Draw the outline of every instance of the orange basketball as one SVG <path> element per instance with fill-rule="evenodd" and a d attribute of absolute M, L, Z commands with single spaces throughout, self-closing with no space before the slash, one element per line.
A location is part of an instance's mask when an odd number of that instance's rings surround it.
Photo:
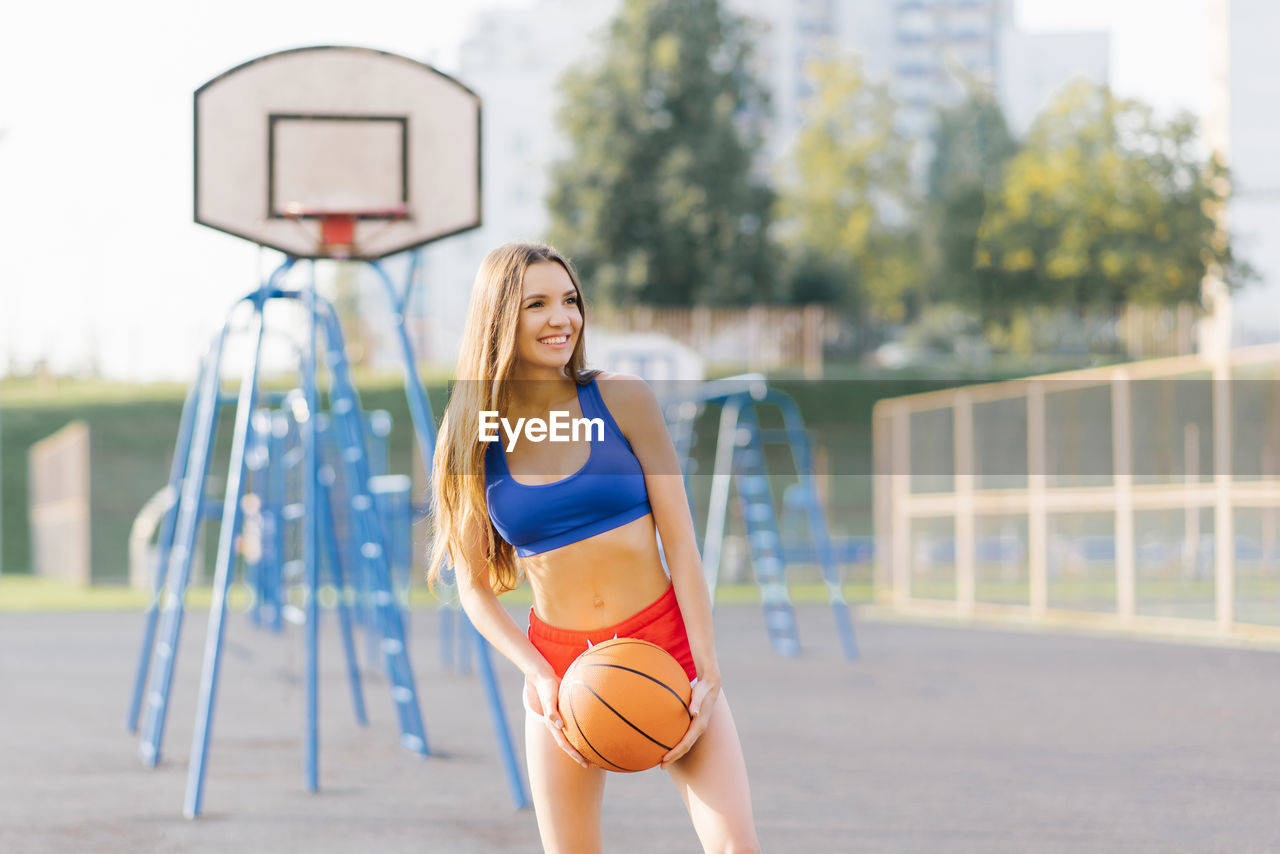
<path fill-rule="evenodd" d="M 618 638 L 596 644 L 578 656 L 566 672 L 559 689 L 559 707 L 567 740 L 591 763 L 612 771 L 633 772 L 652 768 L 682 739 L 690 724 L 691 685 L 683 667 L 666 651 L 650 642 L 634 638 Z"/>

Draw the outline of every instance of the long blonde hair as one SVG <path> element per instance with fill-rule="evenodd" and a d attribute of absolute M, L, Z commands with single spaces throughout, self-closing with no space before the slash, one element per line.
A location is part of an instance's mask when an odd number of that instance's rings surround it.
<path fill-rule="evenodd" d="M 440 582 L 446 558 L 455 565 L 464 548 L 463 532 L 472 520 L 478 520 L 486 531 L 488 583 L 497 594 L 517 588 L 522 581 L 513 546 L 501 538 L 488 516 L 485 473 L 485 444 L 479 441 L 476 428 L 480 411 L 497 411 L 505 415 L 510 399 L 510 382 L 517 360 L 517 334 L 525 271 L 534 263 L 549 262 L 561 264 L 574 284 L 583 324 L 565 370 L 568 377 L 583 386 L 598 372 L 585 370 L 584 341 L 586 310 L 577 275 L 571 262 L 550 246 L 528 243 L 507 243 L 491 251 L 481 264 L 474 281 L 457 367 L 457 379 L 441 427 L 432 462 L 432 515 L 434 532 L 428 560 L 428 580 L 434 587 Z"/>

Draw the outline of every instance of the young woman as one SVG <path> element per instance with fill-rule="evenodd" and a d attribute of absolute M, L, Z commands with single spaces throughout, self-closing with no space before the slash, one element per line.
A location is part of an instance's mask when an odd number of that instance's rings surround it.
<path fill-rule="evenodd" d="M 527 766 L 542 844 L 548 852 L 591 852 L 602 848 L 600 818 L 606 771 L 586 762 L 566 740 L 557 704 L 560 679 L 575 656 L 590 644 L 619 635 L 644 638 L 663 646 L 681 662 L 693 683 L 690 729 L 661 761 L 681 793 L 705 851 L 751 851 L 757 848 L 746 770 L 734 721 L 721 687 L 712 629 L 711 606 L 676 456 L 655 396 L 642 379 L 584 369 L 584 304 L 573 265 L 549 246 L 507 243 L 486 256 L 475 279 L 454 388 L 435 451 L 433 493 L 435 536 L 430 561 L 434 581 L 446 558 L 454 567 L 461 604 L 477 629 L 525 674 Z M 600 418 L 605 433 L 568 442 L 533 441 L 521 434 L 513 444 L 501 429 L 499 442 L 480 442 L 480 413 L 496 413 L 512 426 L 521 418 L 548 418 L 556 410 L 571 418 Z M 498 594 L 516 587 L 527 578 L 534 601 L 527 635 L 499 604 Z"/>

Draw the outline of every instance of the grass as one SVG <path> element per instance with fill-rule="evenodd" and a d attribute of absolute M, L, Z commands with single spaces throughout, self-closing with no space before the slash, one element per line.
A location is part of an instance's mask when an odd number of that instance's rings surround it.
<path fill-rule="evenodd" d="M 1171 578 L 1148 579 L 1138 578 L 1135 587 L 1137 598 L 1167 601 L 1212 602 L 1215 597 L 1213 580 L 1194 580 Z M 1050 579 L 1048 586 L 1048 596 L 1051 603 L 1055 601 L 1116 600 L 1116 586 L 1114 578 Z M 1018 604 L 1026 604 L 1029 599 L 1029 587 L 1025 579 L 1007 582 L 981 581 L 975 582 L 975 599 L 979 601 Z M 1238 598 L 1272 599 L 1280 605 L 1280 578 L 1236 575 L 1233 589 Z M 911 592 L 913 597 L 932 599 L 955 599 L 956 591 L 955 579 L 939 580 L 912 579 Z"/>
<path fill-rule="evenodd" d="M 134 610 L 141 612 L 146 606 L 150 598 L 149 592 L 122 586 L 86 586 L 62 580 L 31 576 L 6 574 L 0 577 L 0 612 L 68 612 Z M 186 605 L 190 608 L 208 608 L 211 601 L 211 588 L 192 588 L 188 593 Z"/>
<path fill-rule="evenodd" d="M 102 404 L 115 404 L 148 401 L 182 401 L 189 387 L 187 382 L 130 383 L 105 380 L 64 377 L 39 378 L 29 377 L 0 378 L 0 407 L 49 407 L 66 408 Z M 403 380 L 399 371 L 375 371 L 356 369 L 351 374 L 358 389 L 377 391 L 387 389 L 401 389 Z M 294 377 L 264 378 L 262 387 L 266 389 L 288 389 L 297 384 Z M 425 372 L 419 377 L 429 386 L 444 386 L 450 378 L 438 372 Z"/>
<path fill-rule="evenodd" d="M 150 599 L 150 592 L 122 586 L 85 586 L 61 580 L 25 575 L 2 575 L 0 579 L 0 613 L 81 612 L 106 611 L 144 611 Z M 717 589 L 717 602 L 725 604 L 755 604 L 759 602 L 758 588 L 753 584 L 722 585 Z M 791 585 L 791 599 L 796 604 L 826 603 L 827 599 L 825 587 L 819 583 L 799 582 Z M 205 586 L 188 589 L 185 607 L 194 610 L 208 610 L 212 600 L 212 588 Z M 423 586 L 412 589 L 410 601 L 414 609 L 438 607 L 442 601 Z M 502 596 L 502 602 L 508 606 L 524 608 L 532 605 L 532 594 L 527 585 Z M 851 602 L 871 601 L 871 589 L 868 583 L 852 583 L 845 586 L 845 598 Z M 228 600 L 232 608 L 244 608 L 248 598 L 239 586 L 234 586 Z"/>
<path fill-rule="evenodd" d="M 41 407 L 66 409 L 89 405 L 127 403 L 149 401 L 181 401 L 186 394 L 186 383 L 155 383 L 143 384 L 62 378 L 39 379 L 31 378 L 10 378 L 0 381 L 0 406 L 7 408 Z"/>

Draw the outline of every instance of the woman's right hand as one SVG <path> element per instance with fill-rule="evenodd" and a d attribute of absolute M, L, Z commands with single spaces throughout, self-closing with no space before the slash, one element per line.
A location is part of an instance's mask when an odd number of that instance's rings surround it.
<path fill-rule="evenodd" d="M 526 676 L 524 692 L 526 706 L 535 714 L 540 716 L 560 748 L 576 762 L 585 768 L 591 766 L 569 742 L 564 735 L 564 724 L 558 710 L 558 693 L 561 680 L 552 673 L 534 676 Z"/>

